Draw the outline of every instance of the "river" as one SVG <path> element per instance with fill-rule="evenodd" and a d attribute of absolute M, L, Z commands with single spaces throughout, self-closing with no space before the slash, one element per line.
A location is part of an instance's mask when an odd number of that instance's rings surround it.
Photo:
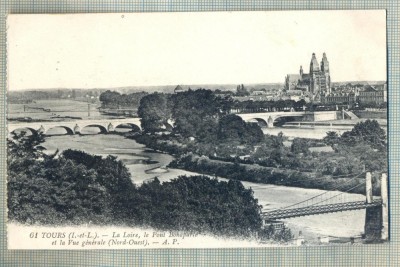
<path fill-rule="evenodd" d="M 102 155 L 100 156 L 112 155 L 116 156 L 125 163 L 132 176 L 132 181 L 136 184 L 140 184 L 147 180 L 157 177 L 162 181 L 167 181 L 180 175 L 192 175 L 197 174 L 177 169 L 166 168 L 166 165 L 174 158 L 169 155 L 152 151 L 133 140 L 125 138 L 119 135 L 59 135 L 55 136 L 47 136 L 43 145 L 49 153 L 53 153 L 56 149 L 63 150 L 70 148 L 84 151 L 91 154 Z M 359 236 L 364 230 L 365 210 L 359 210 L 312 216 L 288 219 L 284 221 L 293 231 L 296 237 L 300 230 L 306 239 L 312 243 L 320 236 L 348 237 Z M 253 189 L 254 195 L 265 209 L 273 209 L 287 206 L 323 193 L 323 190 L 309 189 L 243 182 L 244 186 Z M 360 200 L 364 200 L 365 196 L 357 194 L 345 194 L 346 199 L 350 201 Z M 329 192 L 334 194 L 337 192 Z"/>
<path fill-rule="evenodd" d="M 281 132 L 286 136 L 290 138 L 300 137 L 301 138 L 306 138 L 321 139 L 326 136 L 327 131 L 334 131 L 341 135 L 344 131 L 349 131 L 354 127 L 351 125 L 347 126 L 330 126 L 332 127 L 326 126 L 317 126 L 312 128 L 310 127 L 297 128 L 293 127 L 283 127 L 267 128 L 263 127 L 262 129 L 264 134 L 277 135 Z"/>

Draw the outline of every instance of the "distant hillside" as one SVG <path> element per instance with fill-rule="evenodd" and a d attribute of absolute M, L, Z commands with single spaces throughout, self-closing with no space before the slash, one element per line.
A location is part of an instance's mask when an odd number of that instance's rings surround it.
<path fill-rule="evenodd" d="M 18 100 L 22 99 L 27 100 L 52 99 L 65 98 L 80 98 L 88 96 L 92 96 L 96 97 L 107 90 L 116 91 L 122 94 L 128 94 L 136 92 L 156 92 L 173 93 L 178 84 L 176 85 L 154 86 L 130 86 L 124 87 L 102 88 L 92 88 L 88 89 L 76 88 L 64 88 L 42 89 L 31 89 L 20 91 L 9 91 L 8 96 L 9 100 Z M 236 91 L 237 84 L 189 84 L 191 85 L 179 84 L 185 91 L 189 88 L 194 90 L 202 88 L 213 90 L 218 89 L 224 91 Z M 250 90 L 257 90 L 264 89 L 268 90 L 275 89 L 279 89 L 283 87 L 283 84 L 277 83 L 267 83 L 263 84 L 244 84 L 244 86 Z"/>
<path fill-rule="evenodd" d="M 92 97 L 97 98 L 102 93 L 108 90 L 112 91 L 116 91 L 122 94 L 128 94 L 136 92 L 156 92 L 173 93 L 178 84 L 177 85 L 152 86 L 129 86 L 123 87 L 101 88 L 92 88 L 88 89 L 78 88 L 64 88 L 42 89 L 32 89 L 20 91 L 8 91 L 8 100 L 11 104 L 13 102 L 45 99 L 82 98 Z M 230 91 L 236 91 L 238 84 L 179 84 L 185 91 L 190 88 L 194 90 L 202 88 L 213 90 Z M 266 91 L 273 90 L 282 89 L 284 85 L 283 83 L 261 83 L 257 84 L 243 84 L 249 91 L 265 89 Z M 344 82 L 333 82 L 332 86 L 338 86 L 350 83 L 353 84 L 361 84 L 365 85 L 367 84 L 374 85 L 386 83 L 384 81 L 348 81 Z"/>

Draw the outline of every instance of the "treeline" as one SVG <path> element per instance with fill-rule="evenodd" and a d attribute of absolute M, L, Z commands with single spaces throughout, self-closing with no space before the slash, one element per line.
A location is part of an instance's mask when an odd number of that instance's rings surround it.
<path fill-rule="evenodd" d="M 265 112 L 280 111 L 288 111 L 292 110 L 297 111 L 302 111 L 306 109 L 310 110 L 313 105 L 314 104 L 308 103 L 303 99 L 298 101 L 290 100 L 281 100 L 273 101 L 275 100 L 254 101 L 250 100 L 246 101 L 234 101 L 231 105 L 231 109 L 236 112 L 243 113 Z"/>
<path fill-rule="evenodd" d="M 129 94 L 122 94 L 118 92 L 107 90 L 107 91 L 102 93 L 99 98 L 101 102 L 102 106 L 102 108 L 110 108 L 114 109 L 123 108 L 138 108 L 140 103 L 141 99 L 142 98 L 148 94 L 147 92 L 136 92 Z"/>
<path fill-rule="evenodd" d="M 332 190 L 345 191 L 352 193 L 356 193 L 365 194 L 365 186 L 356 187 L 364 181 L 366 175 L 353 176 L 348 178 L 341 176 L 335 177 L 324 175 L 320 175 L 310 172 L 304 172 L 288 169 L 279 169 L 261 166 L 252 164 L 253 165 L 235 162 L 235 163 L 212 159 L 205 156 L 200 156 L 190 153 L 176 159 L 170 163 L 168 167 L 183 169 L 190 171 L 206 174 L 213 176 L 217 176 L 240 181 L 246 181 L 256 183 L 280 185 L 307 188 L 312 188 L 326 190 Z M 380 190 L 380 185 L 378 176 L 374 175 L 374 194 L 379 194 Z M 348 188 L 354 188 L 349 191 Z"/>
<path fill-rule="evenodd" d="M 232 112 L 255 112 L 278 111 L 288 110 L 292 109 L 297 110 L 303 110 L 305 105 L 309 110 L 312 105 L 303 100 L 297 101 L 292 100 L 264 101 L 236 101 L 232 98 L 233 93 L 229 91 L 223 91 L 219 90 L 213 91 L 200 88 L 200 89 L 187 91 L 176 94 L 152 93 L 142 102 L 144 108 L 150 110 L 143 110 L 144 113 L 152 111 L 149 115 L 153 115 L 153 119 L 159 123 L 159 127 L 165 127 L 166 121 L 160 117 L 166 117 L 168 119 L 179 110 L 179 108 L 174 108 L 174 102 L 187 99 L 188 96 L 206 96 L 207 98 L 203 101 L 200 99 L 193 99 L 193 101 L 201 100 L 199 104 L 192 103 L 194 107 L 204 107 L 201 103 L 207 103 L 207 101 L 212 101 L 209 103 L 218 104 L 214 107 L 220 108 L 219 112 L 222 114 Z M 131 108 L 137 108 L 142 98 L 148 94 L 145 92 L 141 92 L 129 94 L 120 94 L 120 93 L 108 90 L 100 95 L 100 99 L 103 108 L 116 108 L 120 107 Z M 235 95 L 239 96 L 249 94 L 243 86 L 244 85 L 238 85 L 238 91 Z M 160 106 L 159 109 L 154 110 L 155 107 L 151 104 L 155 101 L 167 106 Z"/>
<path fill-rule="evenodd" d="M 117 225 L 150 227 L 163 230 L 183 230 L 227 236 L 255 237 L 259 234 L 266 236 L 275 236 L 279 239 L 290 236 L 290 231 L 286 230 L 281 235 L 262 229 L 261 208 L 251 189 L 247 189 L 238 181 L 233 180 L 225 182 L 203 176 L 179 177 L 168 182 L 160 183 L 158 179 L 135 187 L 131 180 L 131 176 L 123 163 L 112 156 L 104 158 L 79 151 L 69 150 L 51 155 L 46 155 L 40 145 L 43 140 L 41 135 L 26 136 L 22 133 L 8 140 L 8 194 L 7 203 L 9 220 L 25 224 L 48 225 L 62 225 L 90 223 L 100 225 L 112 224 Z"/>
<path fill-rule="evenodd" d="M 17 91 L 10 91 L 8 94 L 8 98 L 7 100 L 11 103 L 24 103 L 22 102 L 31 103 L 32 101 L 39 100 L 64 99 L 81 99 L 86 101 L 89 99 L 97 99 L 104 90 L 104 89 L 48 89 L 44 90 L 39 90 Z"/>
<path fill-rule="evenodd" d="M 358 104 L 358 108 L 355 109 L 360 109 L 362 110 L 368 108 L 385 109 L 387 109 L 387 102 L 378 103 L 374 102 L 367 102 L 365 103 L 361 102 Z"/>

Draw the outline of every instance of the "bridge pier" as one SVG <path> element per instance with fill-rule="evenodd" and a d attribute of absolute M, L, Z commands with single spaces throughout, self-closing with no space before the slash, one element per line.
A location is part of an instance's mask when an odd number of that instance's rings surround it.
<path fill-rule="evenodd" d="M 269 115 L 267 122 L 267 127 L 270 128 L 274 128 L 273 121 L 274 123 L 274 119 L 270 116 Z"/>
<path fill-rule="evenodd" d="M 39 129 L 37 131 L 40 133 L 44 134 L 46 131 L 44 127 L 43 126 L 42 124 Z"/>
<path fill-rule="evenodd" d="M 109 123 L 108 127 L 107 128 L 107 132 L 113 132 L 114 130 L 114 125 L 113 127 L 112 123 Z"/>
<path fill-rule="evenodd" d="M 263 219 L 266 221 L 280 220 L 290 218 L 336 212 L 365 209 L 366 211 L 365 215 L 364 234 L 364 242 L 369 243 L 373 243 L 389 240 L 389 226 L 388 185 L 387 176 L 384 172 L 380 177 L 381 187 L 381 197 L 374 200 L 373 198 L 372 181 L 371 173 L 366 173 L 366 201 L 344 201 L 340 199 L 341 202 L 332 204 L 331 203 L 317 204 L 307 202 L 314 199 L 315 197 L 296 203 L 286 207 L 265 212 L 263 212 Z M 316 203 L 321 203 L 332 198 L 328 198 Z"/>
<path fill-rule="evenodd" d="M 79 134 L 81 130 L 79 126 L 78 125 L 77 123 L 73 129 L 74 134 Z"/>
<path fill-rule="evenodd" d="M 389 240 L 389 213 L 388 192 L 388 185 L 387 174 L 383 173 L 381 177 L 381 188 L 382 208 L 382 224 L 381 239 L 385 241 Z"/>
<path fill-rule="evenodd" d="M 384 241 L 388 240 L 389 232 L 389 227 L 388 220 L 389 222 L 388 211 L 388 204 L 387 175 L 382 173 L 381 180 L 381 193 L 382 205 L 373 207 L 367 207 L 366 209 L 365 226 L 364 231 L 365 237 L 365 241 L 368 242 Z M 366 203 L 372 203 L 373 199 L 372 192 L 372 183 L 371 174 L 367 172 L 366 181 Z"/>
<path fill-rule="evenodd" d="M 380 206 L 376 206 L 374 207 L 370 207 L 366 208 L 365 227 L 364 229 L 365 239 L 366 242 L 375 242 L 381 240 L 382 222 L 382 207 Z"/>

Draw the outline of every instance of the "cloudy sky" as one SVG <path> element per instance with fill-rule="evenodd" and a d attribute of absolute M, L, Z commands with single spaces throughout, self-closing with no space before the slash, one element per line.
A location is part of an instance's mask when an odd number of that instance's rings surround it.
<path fill-rule="evenodd" d="M 319 62 L 322 57 L 322 52 L 326 52 L 330 64 L 332 81 L 379 80 L 386 80 L 386 16 L 384 11 L 367 11 L 243 12 L 118 14 L 54 15 L 9 15 L 8 20 L 8 72 L 9 90 L 20 90 L 34 88 L 98 88 L 147 85 L 264 83 L 283 82 L 286 74 L 297 73 L 300 65 L 308 72 L 311 55 L 315 51 Z"/>

